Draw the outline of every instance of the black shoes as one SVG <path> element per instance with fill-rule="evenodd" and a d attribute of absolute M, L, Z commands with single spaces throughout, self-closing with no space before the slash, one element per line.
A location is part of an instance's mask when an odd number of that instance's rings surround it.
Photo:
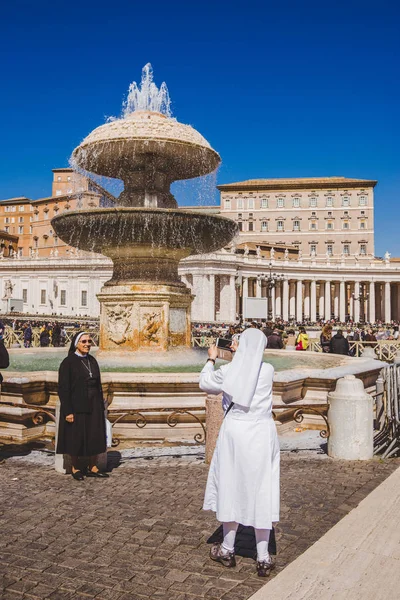
<path fill-rule="evenodd" d="M 213 545 L 210 550 L 210 557 L 212 561 L 220 562 L 224 566 L 230 568 L 235 567 L 236 565 L 235 555 L 234 552 L 230 552 L 226 553 L 222 551 L 222 544 L 218 544 Z"/>
<path fill-rule="evenodd" d="M 80 481 L 84 480 L 84 476 L 81 471 L 77 470 L 79 471 L 72 472 L 72 477 L 76 480 Z"/>
<path fill-rule="evenodd" d="M 273 569 L 275 568 L 275 562 L 271 559 L 273 558 L 268 558 L 270 559 L 259 561 L 258 559 L 256 565 L 257 573 L 259 577 L 268 577 Z"/>
<path fill-rule="evenodd" d="M 86 474 L 86 477 L 104 478 L 108 478 L 109 476 L 110 475 L 104 472 L 88 470 Z"/>

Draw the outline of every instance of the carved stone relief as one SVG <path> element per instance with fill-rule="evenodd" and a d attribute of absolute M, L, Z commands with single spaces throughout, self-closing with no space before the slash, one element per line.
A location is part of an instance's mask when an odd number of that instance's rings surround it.
<path fill-rule="evenodd" d="M 127 333 L 130 326 L 131 320 L 132 306 L 119 304 L 111 305 L 105 305 L 107 322 L 107 330 L 109 339 L 119 346 L 127 340 Z"/>

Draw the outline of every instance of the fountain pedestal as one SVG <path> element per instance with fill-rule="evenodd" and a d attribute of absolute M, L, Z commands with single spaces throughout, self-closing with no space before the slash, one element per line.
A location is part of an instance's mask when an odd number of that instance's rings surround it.
<path fill-rule="evenodd" d="M 182 285 L 168 285 L 140 282 L 121 285 L 105 285 L 98 296 L 101 305 L 100 328 L 100 351 L 113 352 L 120 350 L 141 351 L 141 350 L 164 351 L 178 347 L 189 347 L 191 342 L 190 323 L 190 307 L 193 298 L 189 289 Z"/>

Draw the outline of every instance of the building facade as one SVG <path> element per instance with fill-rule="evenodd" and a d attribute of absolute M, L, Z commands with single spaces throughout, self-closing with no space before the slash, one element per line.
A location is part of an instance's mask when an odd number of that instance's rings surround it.
<path fill-rule="evenodd" d="M 233 183 L 217 186 L 221 193 L 220 208 L 221 215 L 229 217 L 238 222 L 242 237 L 255 243 L 269 242 L 275 244 L 284 244 L 298 248 L 304 255 L 313 256 L 348 257 L 353 256 L 374 256 L 374 188 L 377 182 L 369 180 L 350 179 L 342 177 L 271 179 L 259 179 Z"/>

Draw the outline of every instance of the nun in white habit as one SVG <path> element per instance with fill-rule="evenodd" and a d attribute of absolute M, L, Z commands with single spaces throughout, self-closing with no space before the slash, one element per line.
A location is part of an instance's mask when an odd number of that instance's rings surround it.
<path fill-rule="evenodd" d="M 215 346 L 209 349 L 209 358 L 200 375 L 200 388 L 210 394 L 223 394 L 223 406 L 225 414 L 210 467 L 206 488 L 203 509 L 216 512 L 217 519 L 223 523 L 224 541 L 211 547 L 210 557 L 228 567 L 235 566 L 234 544 L 238 524 L 255 527 L 257 550 L 257 571 L 259 576 L 268 576 L 274 564 L 268 552 L 268 542 L 273 523 L 279 521 L 279 482 L 280 452 L 276 428 L 272 414 L 272 393 L 274 369 L 270 364 L 263 362 L 263 355 L 267 342 L 266 336 L 257 329 L 248 329 L 240 337 L 240 341 L 233 340 L 232 349 L 235 353 L 233 361 L 214 370 L 217 350 Z"/>

